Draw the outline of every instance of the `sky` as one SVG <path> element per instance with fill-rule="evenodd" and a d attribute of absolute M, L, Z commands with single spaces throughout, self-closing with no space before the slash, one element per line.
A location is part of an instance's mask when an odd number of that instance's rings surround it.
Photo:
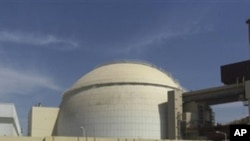
<path fill-rule="evenodd" d="M 222 0 L 218 1 L 194 0 L 91 0 L 0 0 L 0 102 L 10 102 L 15 104 L 24 135 L 27 133 L 27 126 L 28 114 L 31 107 L 40 103 L 44 106 L 55 107 L 59 106 L 63 93 L 73 85 L 77 80 L 100 64 L 122 60 L 129 60 L 146 61 L 170 73 L 184 87 L 188 90 L 196 90 L 223 85 L 220 79 L 220 66 L 223 65 L 246 60 L 250 58 L 250 50 L 248 42 L 248 29 L 245 22 L 250 16 L 250 0 Z M 247 115 L 247 108 L 240 102 L 213 106 L 216 121 L 224 123 Z"/>

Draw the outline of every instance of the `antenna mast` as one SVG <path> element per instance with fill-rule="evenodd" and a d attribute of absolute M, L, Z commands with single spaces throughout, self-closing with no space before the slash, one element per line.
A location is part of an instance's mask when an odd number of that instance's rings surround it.
<path fill-rule="evenodd" d="M 249 44 L 249 49 L 250 47 L 250 20 L 249 18 L 246 22 L 247 25 L 248 23 L 248 32 Z"/>

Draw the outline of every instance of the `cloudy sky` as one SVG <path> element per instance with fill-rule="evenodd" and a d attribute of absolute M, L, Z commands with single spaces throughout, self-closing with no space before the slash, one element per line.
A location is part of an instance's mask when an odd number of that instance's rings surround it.
<path fill-rule="evenodd" d="M 50 0 L 36 1 L 22 0 L 0 0 L 0 102 L 8 102 L 15 103 L 24 133 L 26 133 L 28 112 L 30 108 L 40 102 L 45 106 L 59 106 L 63 92 L 71 86 L 75 81 L 98 65 L 116 60 L 140 60 L 149 62 L 169 72 L 188 90 L 195 90 L 223 85 L 220 80 L 220 65 L 246 60 L 250 57 L 246 19 L 250 18 L 250 2 L 246 0 L 223 0 L 219 1 L 171 0 L 125 0 Z M 216 122 L 226 122 L 246 115 L 247 111 L 240 102 L 231 104 L 215 106 Z"/>

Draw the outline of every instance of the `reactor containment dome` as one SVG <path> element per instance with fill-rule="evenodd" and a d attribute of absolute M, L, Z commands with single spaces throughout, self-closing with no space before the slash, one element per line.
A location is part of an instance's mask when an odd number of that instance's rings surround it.
<path fill-rule="evenodd" d="M 118 62 L 100 66 L 79 79 L 68 91 L 64 93 L 62 102 L 61 103 L 57 123 L 55 130 L 55 134 L 61 136 L 111 137 L 126 138 L 137 138 L 160 139 L 167 138 L 167 95 L 168 91 L 176 89 L 181 89 L 181 86 L 166 73 L 149 64 L 133 62 Z"/>

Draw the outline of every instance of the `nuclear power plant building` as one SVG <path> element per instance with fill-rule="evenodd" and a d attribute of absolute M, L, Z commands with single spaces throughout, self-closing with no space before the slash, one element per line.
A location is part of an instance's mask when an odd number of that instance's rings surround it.
<path fill-rule="evenodd" d="M 73 85 L 70 90 L 65 93 L 61 104 L 56 127 L 56 135 L 77 136 L 83 135 L 80 130 L 81 125 L 85 130 L 86 136 L 109 137 L 132 138 L 143 138 L 156 139 L 167 138 L 167 105 L 165 104 L 168 100 L 166 94 L 168 91 L 181 88 L 171 77 L 151 66 L 133 63 L 117 63 L 113 64 L 110 64 L 99 67 L 84 76 Z"/>
<path fill-rule="evenodd" d="M 148 63 L 120 61 L 99 66 L 82 77 L 66 91 L 62 96 L 62 100 L 59 107 L 44 107 L 39 105 L 32 107 L 29 116 L 28 135 L 37 141 L 59 141 L 66 140 L 70 141 L 91 140 L 103 140 L 107 141 L 132 140 L 192 140 L 197 139 L 202 140 L 210 139 L 206 133 L 214 132 L 213 128 L 215 124 L 214 119 L 214 114 L 210 106 L 217 104 L 230 102 L 238 100 L 239 95 L 244 95 L 248 101 L 250 86 L 250 82 L 246 81 L 235 85 L 223 86 L 196 91 L 186 92 L 178 82 L 168 73 Z M 12 141 L 16 139 L 8 139 Z"/>
<path fill-rule="evenodd" d="M 181 86 L 166 73 L 148 64 L 125 62 L 118 62 L 120 63 L 115 63 L 103 65 L 97 68 L 80 78 L 69 90 L 64 93 L 55 125 L 53 134 L 57 136 L 84 136 L 92 137 L 125 138 L 137 138 L 160 139 L 167 138 L 167 130 L 168 120 L 167 103 L 168 99 L 167 94 L 168 91 L 177 90 L 182 90 Z M 30 133 L 34 132 L 35 128 L 31 128 Z M 39 109 L 39 108 L 38 108 L 31 113 Z"/>

